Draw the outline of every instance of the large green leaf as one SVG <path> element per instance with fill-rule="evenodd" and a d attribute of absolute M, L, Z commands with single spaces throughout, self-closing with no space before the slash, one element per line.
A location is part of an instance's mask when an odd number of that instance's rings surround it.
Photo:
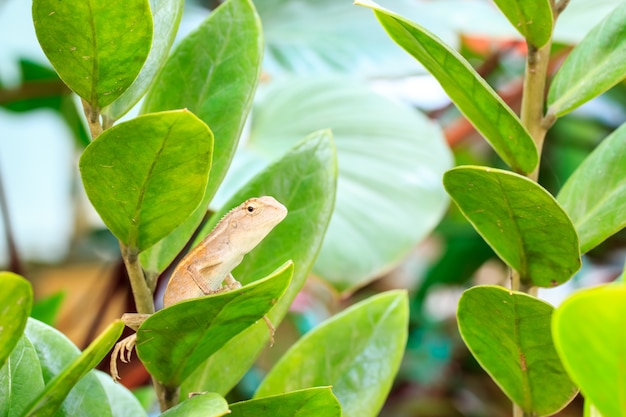
<path fill-rule="evenodd" d="M 232 167 L 215 199 L 219 202 L 274 159 L 281 156 L 304 136 L 320 128 L 331 128 L 335 139 L 339 162 L 339 172 L 336 208 L 313 271 L 340 291 L 350 292 L 395 266 L 439 221 L 449 203 L 440 181 L 443 172 L 453 164 L 441 130 L 423 115 L 404 105 L 391 101 L 372 91 L 364 84 L 343 78 L 317 78 L 274 82 L 255 102 L 249 139 L 238 151 Z"/>
<path fill-rule="evenodd" d="M 153 88 L 147 95 L 143 110 L 149 112 L 182 108 L 187 108 L 211 127 L 215 138 L 212 172 L 203 200 L 194 213 L 169 236 L 142 255 L 141 261 L 148 274 L 158 274 L 166 268 L 185 245 L 204 216 L 211 200 L 228 169 L 251 105 L 260 74 L 263 46 L 260 22 L 251 0 L 228 0 L 218 7 L 200 27 L 180 43 L 153 84 Z"/>
<path fill-rule="evenodd" d="M 158 72 L 165 64 L 167 56 L 176 36 L 183 10 L 184 0 L 150 0 L 150 4 L 154 23 L 154 37 L 148 57 L 139 74 L 130 87 L 118 98 L 112 103 L 104 109 L 102 113 L 112 120 L 118 119 L 134 106 L 146 92 Z"/>
<path fill-rule="evenodd" d="M 44 377 L 46 384 L 45 388 L 27 408 L 27 416 L 55 416 L 59 409 L 65 415 L 99 415 L 104 416 L 111 415 L 104 392 L 94 373 L 86 376 L 103 359 L 113 346 L 121 334 L 125 324 L 120 320 L 114 321 L 80 354 L 74 346 L 62 335 L 55 330 L 31 319 L 26 329 L 26 334 L 35 347 L 41 363 Z"/>
<path fill-rule="evenodd" d="M 7 417 L 21 417 L 29 403 L 35 399 L 39 393 L 43 391 L 44 387 L 44 382 L 41 367 L 35 349 L 26 336 L 22 335 L 18 340 L 10 356 L 4 366 L 0 368 L 0 416 Z"/>
<path fill-rule="evenodd" d="M 331 387 L 316 387 L 282 394 L 235 403 L 231 405 L 231 417 L 261 417 L 265 416 L 270 417 L 341 417 L 342 413 L 341 405 L 337 399 L 333 394 Z"/>
<path fill-rule="evenodd" d="M 132 84 L 142 67 L 150 50 L 152 40 L 153 22 L 148 0 L 127 0 L 123 2 L 112 2 L 105 0 L 65 1 L 53 0 L 34 0 L 32 10 L 35 29 L 41 47 L 63 81 L 75 92 L 94 108 L 101 108 L 111 103 L 118 97 Z"/>
<path fill-rule="evenodd" d="M 256 398 L 317 386 L 332 385 L 334 393 L 340 401 L 345 416 L 377 416 L 388 394 L 401 361 L 407 339 L 408 313 L 408 297 L 405 291 L 389 291 L 369 298 L 353 306 L 332 318 L 304 336 L 286 352 L 263 381 L 255 394 Z"/>
<path fill-rule="evenodd" d="M 617 8 L 598 24 L 568 56 L 554 78 L 550 86 L 548 97 L 548 113 L 558 116 L 562 116 L 604 92 L 626 77 L 626 24 L 626 3 L 622 2 Z"/>
<path fill-rule="evenodd" d="M 199 298 L 175 304 L 152 315 L 143 323 L 137 332 L 137 351 L 138 355 L 152 376 L 162 383 L 169 386 L 178 386 L 208 357 L 221 348 L 231 339 L 245 329 L 263 318 L 273 307 L 288 287 L 293 273 L 293 264 L 288 263 L 266 278 L 255 282 L 243 288 L 212 296 Z"/>
<path fill-rule="evenodd" d="M 103 132 L 83 153 L 80 160 L 80 170 L 87 195 L 105 223 L 116 237 L 127 246 L 143 250 L 151 246 L 168 234 L 197 208 L 203 197 L 211 165 L 213 135 L 207 126 L 189 111 L 181 110 L 145 115 L 125 122 Z"/>
<path fill-rule="evenodd" d="M 31 285 L 26 279 L 16 274 L 8 272 L 0 272 L 0 368 L 4 365 L 23 333 L 29 316 L 31 311 L 33 300 L 33 294 Z"/>
<path fill-rule="evenodd" d="M 219 417 L 230 414 L 228 405 L 225 399 L 217 394 L 213 393 L 207 393 L 200 395 L 196 395 L 161 414 L 162 417 Z"/>
<path fill-rule="evenodd" d="M 623 331 L 626 325 L 626 287 L 621 283 L 580 291 L 570 296 L 557 308 L 552 321 L 552 329 L 557 350 L 572 379 L 577 383 L 586 399 L 592 402 L 603 416 L 626 416 L 626 386 L 623 382 L 626 378 L 626 335 Z"/>
<path fill-rule="evenodd" d="M 626 123 L 604 140 L 587 158 L 577 169 L 567 181 L 557 196 L 558 201 L 569 214 L 577 230 L 580 239 L 581 253 L 587 252 L 626 226 Z"/>
<path fill-rule="evenodd" d="M 279 160 L 254 178 L 231 198 L 203 230 L 198 239 L 209 232 L 215 223 L 226 211 L 252 196 L 271 195 L 287 207 L 289 214 L 272 232 L 271 241 L 266 239 L 245 257 L 241 265 L 232 273 L 245 284 L 263 277 L 271 272 L 277 264 L 291 259 L 294 263 L 294 275 L 289 289 L 268 316 L 274 325 L 278 325 L 303 285 L 319 250 L 333 209 L 336 183 L 336 158 L 332 139 L 328 131 L 322 131 L 310 136 Z M 260 322 L 233 338 L 221 349 L 209 358 L 183 385 L 183 393 L 208 391 L 226 394 L 239 380 L 253 363 L 269 338 L 266 323 Z M 224 374 L 223 369 L 230 370 Z M 276 338 L 282 337 L 277 333 Z"/>
<path fill-rule="evenodd" d="M 93 370 L 106 394 L 111 410 L 112 417 L 147 417 L 147 414 L 141 405 L 135 395 L 122 385 L 117 383 L 109 374 L 97 370 Z"/>
<path fill-rule="evenodd" d="M 391 38 L 415 58 L 423 64 L 426 68 L 439 82 L 448 95 L 460 110 L 492 146 L 501 158 L 517 172 L 528 173 L 534 170 L 538 162 L 538 154 L 532 138 L 522 125 L 518 117 L 486 82 L 459 53 L 452 49 L 427 30 L 401 16 L 382 8 L 370 0 L 360 0 L 355 3 L 372 8 L 376 16 Z"/>
<path fill-rule="evenodd" d="M 543 47 L 550 39 L 552 34 L 553 22 L 552 8 L 549 0 L 494 0 L 498 7 L 511 23 L 527 41 L 536 47 Z"/>
<path fill-rule="evenodd" d="M 579 269 L 581 264 L 578 240 L 575 228 L 566 213 L 551 195 L 536 183 L 523 176 L 507 171 L 475 166 L 466 166 L 452 169 L 444 174 L 443 185 L 465 216 L 503 261 L 519 273 L 521 281 L 530 285 L 542 287 L 551 287 L 564 283 Z"/>
<path fill-rule="evenodd" d="M 577 390 L 560 361 L 553 344 L 550 324 L 554 308 L 545 302 L 523 293 L 515 292 L 498 286 L 476 286 L 464 292 L 459 302 L 457 313 L 459 330 L 464 341 L 476 359 L 510 399 L 521 407 L 527 415 L 538 416 L 545 416 L 553 414 L 564 407 L 575 397 Z"/>

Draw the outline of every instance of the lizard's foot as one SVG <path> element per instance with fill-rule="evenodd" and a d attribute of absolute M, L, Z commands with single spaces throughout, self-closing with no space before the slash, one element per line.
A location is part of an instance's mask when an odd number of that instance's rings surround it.
<path fill-rule="evenodd" d="M 122 340 L 116 344 L 111 355 L 110 364 L 110 369 L 111 375 L 115 381 L 122 379 L 119 376 L 117 368 L 117 358 L 119 357 L 120 360 L 125 363 L 129 363 L 131 357 L 132 351 L 135 346 L 136 342 L 136 332 Z"/>
<path fill-rule="evenodd" d="M 264 315 L 263 318 L 268 328 L 268 329 L 270 336 L 270 346 L 271 348 L 274 344 L 274 335 L 276 330 L 274 326 L 266 315 Z"/>

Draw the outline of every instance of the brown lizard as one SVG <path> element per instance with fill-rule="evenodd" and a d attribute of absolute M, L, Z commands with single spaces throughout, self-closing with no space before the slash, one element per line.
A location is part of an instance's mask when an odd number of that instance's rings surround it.
<path fill-rule="evenodd" d="M 249 199 L 226 214 L 218 223 L 209 235 L 183 258 L 173 272 L 164 294 L 164 308 L 181 301 L 240 288 L 241 284 L 232 277 L 231 271 L 240 264 L 244 256 L 258 245 L 287 215 L 287 209 L 273 197 L 265 196 Z M 113 379 L 119 379 L 117 368 L 117 357 L 127 364 L 136 341 L 136 332 L 116 344 L 111 356 L 110 368 Z M 139 327 L 150 315 L 149 314 L 127 313 L 121 316 L 126 325 L 136 331 Z M 264 317 L 272 336 L 274 329 L 268 318 Z"/>

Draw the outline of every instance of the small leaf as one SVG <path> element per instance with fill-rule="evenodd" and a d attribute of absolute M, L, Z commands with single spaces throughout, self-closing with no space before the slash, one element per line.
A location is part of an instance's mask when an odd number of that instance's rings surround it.
<path fill-rule="evenodd" d="M 113 346 L 123 331 L 124 323 L 120 320 L 116 320 L 110 325 L 83 351 L 81 355 L 70 363 L 66 368 L 47 383 L 45 388 L 38 398 L 29 405 L 27 416 L 35 416 L 39 417 L 54 416 L 69 393 L 77 383 L 103 359 Z"/>
<path fill-rule="evenodd" d="M 39 42 L 46 55 L 63 81 L 75 92 L 94 108 L 101 108 L 111 103 L 118 97 L 132 84 L 142 67 L 150 50 L 152 39 L 153 23 L 148 0 L 130 0 L 114 3 L 104 0 L 69 1 L 49 0 L 34 0 L 32 9 L 35 28 Z"/>
<path fill-rule="evenodd" d="M 495 286 L 476 286 L 464 292 L 459 302 L 457 313 L 459 330 L 464 341 L 476 359 L 510 399 L 521 407 L 527 415 L 544 416 L 553 414 L 564 407 L 575 397 L 577 390 L 560 361 L 553 344 L 550 328 L 550 322 L 554 310 L 552 306 L 532 296 Z"/>
<path fill-rule="evenodd" d="M 293 263 L 288 263 L 266 278 L 255 282 L 243 288 L 217 295 L 194 299 L 175 304 L 152 315 L 142 324 L 137 333 L 137 353 L 151 375 L 164 384 L 170 386 L 178 386 L 209 356 L 224 346 L 224 344 L 246 328 L 260 320 L 270 311 L 288 287 L 293 273 Z"/>
<path fill-rule="evenodd" d="M 622 284 L 614 284 L 580 291 L 570 296 L 557 308 L 552 321 L 552 328 L 556 349 L 572 379 L 576 382 L 584 396 L 603 416 L 626 416 L 626 386 L 622 381 L 626 380 L 626 337 L 623 331 L 626 325 L 626 287 Z"/>
<path fill-rule="evenodd" d="M 388 291 L 358 303 L 332 318 L 304 336 L 280 359 L 258 388 L 255 398 L 278 394 L 295 390 L 327 385 L 332 385 L 334 393 L 341 403 L 345 416 L 377 416 L 388 394 L 401 361 L 407 341 L 408 309 L 408 299 L 405 291 Z"/>
<path fill-rule="evenodd" d="M 565 184 L 557 196 L 558 200 L 571 218 L 577 230 L 580 240 L 581 252 L 585 253 L 592 249 L 609 237 L 626 227 L 626 123 L 605 139 L 586 159 L 576 170 Z"/>
<path fill-rule="evenodd" d="M 552 81 L 548 95 L 548 113 L 559 117 L 573 110 L 588 101 L 606 91 L 626 77 L 626 24 L 626 3 L 622 2 L 618 7 L 598 24 L 568 56 Z"/>
<path fill-rule="evenodd" d="M 528 42 L 538 48 L 544 46 L 551 38 L 553 26 L 553 21 L 552 8 L 549 0 L 494 0 L 497 6 L 512 24 Z"/>
<path fill-rule="evenodd" d="M 113 120 L 117 120 L 132 108 L 147 91 L 158 72 L 165 64 L 167 57 L 176 35 L 183 12 L 184 0 L 150 0 L 152 14 L 154 21 L 154 37 L 149 54 L 139 74 L 130 87 L 110 105 L 103 109 L 102 113 Z"/>
<path fill-rule="evenodd" d="M 266 239 L 244 258 L 242 263 L 233 271 L 233 275 L 244 283 L 252 282 L 270 273 L 277 263 L 291 259 L 294 263 L 294 275 L 289 289 L 268 316 L 274 325 L 278 325 L 287 312 L 289 307 L 304 284 L 321 245 L 332 213 L 335 196 L 337 171 L 335 150 L 330 132 L 320 131 L 308 137 L 277 162 L 267 168 L 237 192 L 211 220 L 199 235 L 198 239 L 207 234 L 226 211 L 252 196 L 267 195 L 273 196 L 288 208 L 289 214 L 272 232 L 271 239 Z M 224 394 L 228 393 L 255 361 L 269 337 L 265 323 L 260 322 L 236 336 L 206 361 L 186 381 L 182 388 L 181 397 L 190 392 L 210 391 Z M 226 367 L 230 372 L 224 373 Z M 275 337 L 281 337 L 278 332 Z"/>
<path fill-rule="evenodd" d="M 215 139 L 211 177 L 202 201 L 193 214 L 170 235 L 140 257 L 142 264 L 151 276 L 162 272 L 172 261 L 188 241 L 206 213 L 209 204 L 227 171 L 249 112 L 260 74 L 263 49 L 261 25 L 251 0 L 227 0 L 217 8 L 201 26 L 180 43 L 155 81 L 145 100 L 143 111 L 148 112 L 185 108 L 190 110 L 212 128 Z"/>
<path fill-rule="evenodd" d="M 571 220 L 552 196 L 543 188 L 529 179 L 507 171 L 481 167 L 466 166 L 449 170 L 444 176 L 444 186 L 465 216 L 503 261 L 519 273 L 522 282 L 541 287 L 551 287 L 564 283 L 579 269 L 581 264 L 577 235 Z"/>
<path fill-rule="evenodd" d="M 341 417 L 342 413 L 341 405 L 337 399 L 333 394 L 331 387 L 316 387 L 273 396 L 255 399 L 231 404 L 231 417 L 260 417 L 264 416 L 281 417 Z"/>
<path fill-rule="evenodd" d="M 218 417 L 226 415 L 230 413 L 226 400 L 217 394 L 213 393 L 207 393 L 200 395 L 195 395 L 163 413 L 160 417 Z"/>
<path fill-rule="evenodd" d="M 415 58 L 423 64 L 426 68 L 439 82 L 448 95 L 459 109 L 484 137 L 503 160 L 514 170 L 521 173 L 530 173 L 538 164 L 538 155 L 533 140 L 516 115 L 459 53 L 449 47 L 424 28 L 400 16 L 381 7 L 369 0 L 359 0 L 355 3 L 373 9 L 376 16 L 391 38 Z"/>
<path fill-rule="evenodd" d="M 60 291 L 37 301 L 33 306 L 30 316 L 33 318 L 43 322 L 48 325 L 54 326 L 62 303 L 66 295 L 64 291 Z"/>
<path fill-rule="evenodd" d="M 4 365 L 23 333 L 30 313 L 33 301 L 33 294 L 31 285 L 27 280 L 16 274 L 8 272 L 0 272 L 0 368 Z"/>
<path fill-rule="evenodd" d="M 105 223 L 116 237 L 128 247 L 137 247 L 139 251 L 146 249 L 167 235 L 196 209 L 203 197 L 211 165 L 213 135 L 207 126 L 189 111 L 182 110 L 145 115 L 125 122 L 103 132 L 84 152 L 80 160 L 80 170 L 87 195 Z"/>

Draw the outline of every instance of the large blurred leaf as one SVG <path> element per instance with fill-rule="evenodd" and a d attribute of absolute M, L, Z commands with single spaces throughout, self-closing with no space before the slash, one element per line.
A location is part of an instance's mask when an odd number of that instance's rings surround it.
<path fill-rule="evenodd" d="M 399 15 L 382 8 L 370 0 L 363 0 L 356 3 L 373 9 L 376 16 L 391 38 L 422 64 L 439 82 L 448 95 L 459 109 L 491 145 L 501 158 L 517 172 L 526 173 L 533 171 L 538 162 L 537 150 L 530 135 L 522 125 L 518 117 L 498 95 L 461 55 L 424 28 Z"/>
<path fill-rule="evenodd" d="M 180 110 L 141 116 L 104 131 L 83 153 L 80 160 L 81 175 L 87 195 L 105 223 L 116 237 L 128 247 L 137 247 L 139 251 L 146 249 L 168 234 L 195 210 L 203 197 L 211 165 L 213 135 L 204 123 L 187 110 Z"/>
<path fill-rule="evenodd" d="M 327 130 L 310 136 L 275 163 L 264 170 L 234 195 L 203 229 L 198 239 L 207 234 L 218 220 L 231 208 L 252 196 L 271 195 L 287 207 L 289 214 L 272 232 L 271 241 L 266 239 L 245 257 L 241 265 L 232 273 L 245 284 L 256 280 L 269 274 L 277 265 L 290 259 L 294 261 L 294 275 L 289 289 L 268 316 L 274 325 L 278 325 L 305 281 L 321 245 L 333 208 L 335 198 L 336 170 L 336 159 L 332 138 Z M 269 337 L 266 323 L 259 322 L 233 338 L 221 349 L 207 360 L 183 385 L 183 393 L 208 391 L 227 394 L 253 363 Z M 223 369 L 230 370 L 224 374 Z M 276 338 L 282 337 L 277 333 Z"/>
<path fill-rule="evenodd" d="M 106 0 L 64 1 L 52 0 L 34 0 L 32 10 L 35 29 L 40 45 L 63 81 L 75 92 L 94 108 L 101 108 L 111 103 L 118 97 L 132 84 L 142 67 L 150 50 L 152 39 L 153 23 L 148 0 L 130 0 L 112 3 Z"/>
<path fill-rule="evenodd" d="M 289 285 L 293 272 L 293 264 L 288 263 L 265 279 L 257 281 L 243 288 L 212 296 L 199 298 L 175 304 L 152 315 L 142 324 L 137 333 L 137 351 L 138 355 L 152 376 L 162 383 L 169 386 L 178 386 L 208 357 L 221 348 L 231 339 L 245 329 L 263 318 L 280 298 Z"/>
<path fill-rule="evenodd" d="M 8 358 L 24 331 L 28 318 L 30 314 L 33 301 L 33 294 L 31 285 L 27 280 L 16 274 L 9 272 L 0 272 L 0 369 L 4 365 Z"/>
<path fill-rule="evenodd" d="M 195 395 L 183 402 L 161 414 L 162 417 L 218 417 L 226 415 L 230 415 L 228 404 L 224 398 L 214 393 L 205 393 L 201 395 Z"/>
<path fill-rule="evenodd" d="M 167 56 L 176 36 L 183 10 L 184 0 L 150 0 L 150 5 L 154 23 L 154 36 L 149 54 L 139 74 L 130 87 L 118 98 L 103 110 L 103 114 L 114 120 L 118 119 L 134 106 L 146 92 L 157 73 L 162 68 L 166 61 Z"/>
<path fill-rule="evenodd" d="M 94 372 L 103 388 L 104 389 L 110 405 L 112 417 L 147 417 L 147 413 L 143 408 L 136 397 L 126 388 L 112 379 L 110 374 L 95 370 Z"/>
<path fill-rule="evenodd" d="M 519 273 L 521 281 L 529 285 L 544 287 L 551 287 L 564 283 L 579 269 L 581 264 L 577 234 L 572 222 L 556 200 L 542 187 L 525 177 L 507 171 L 475 166 L 466 166 L 453 169 L 445 173 L 443 181 L 445 188 L 468 220 L 494 250 L 500 258 Z"/>
<path fill-rule="evenodd" d="M 587 35 L 580 44 L 576 46 L 564 62 L 551 83 L 548 98 L 548 113 L 558 116 L 562 116 L 604 92 L 626 77 L 626 24 L 626 3 L 622 3 Z"/>
<path fill-rule="evenodd" d="M 378 415 L 391 387 L 402 358 L 407 339 L 408 311 L 408 299 L 405 291 L 390 291 L 372 297 L 353 306 L 327 321 L 300 339 L 278 362 L 263 381 L 255 394 L 256 398 L 317 386 L 332 385 L 334 393 L 341 403 L 344 415 L 348 417 L 355 416 L 365 417 Z"/>
<path fill-rule="evenodd" d="M 250 109 L 260 74 L 263 48 L 262 33 L 258 16 L 250 0 L 228 0 L 218 7 L 200 27 L 180 43 L 153 84 L 153 88 L 146 97 L 143 110 L 149 112 L 182 108 L 187 108 L 211 127 L 215 138 L 212 172 L 203 200 L 194 213 L 169 236 L 142 255 L 141 261 L 150 276 L 159 273 L 166 268 L 185 245 L 205 214 L 209 203 L 226 173 L 237 145 L 242 129 Z"/>
<path fill-rule="evenodd" d="M 558 194 L 557 199 L 570 216 L 577 230 L 580 240 L 581 252 L 585 253 L 626 226 L 626 123 L 609 136 L 593 151 L 571 176 Z"/>
<path fill-rule="evenodd" d="M 553 18 L 551 2 L 548 0 L 494 0 L 498 7 L 511 23 L 524 37 L 527 41 L 536 47 L 542 47 L 549 41 L 552 33 Z"/>
<path fill-rule="evenodd" d="M 44 382 L 41 369 L 36 351 L 26 336 L 21 335 L 10 356 L 4 366 L 0 368 L 0 416 L 6 417 L 22 416 L 29 403 L 34 400 L 37 396 L 44 388 Z"/>
<path fill-rule="evenodd" d="M 449 151 L 439 128 L 420 113 L 372 92 L 362 84 L 341 78 L 315 78 L 273 83 L 255 103 L 249 140 L 239 151 L 216 199 L 221 201 L 268 163 L 286 152 L 299 138 L 317 129 L 331 128 L 336 142 L 339 164 L 338 190 L 336 208 L 314 271 L 341 291 L 350 292 L 391 268 L 409 252 L 439 221 L 448 203 L 440 182 L 441 175 L 452 163 Z"/>
<path fill-rule="evenodd" d="M 495 286 L 476 286 L 464 292 L 459 302 L 457 314 L 460 333 L 466 344 L 476 359 L 510 399 L 520 406 L 528 416 L 545 416 L 553 414 L 564 407 L 575 397 L 577 390 L 560 361 L 553 344 L 550 323 L 554 309 L 549 304 L 526 294 Z"/>
<path fill-rule="evenodd" d="M 235 403 L 231 405 L 231 417 L 260 417 L 265 416 L 270 417 L 342 417 L 342 412 L 341 405 L 333 394 L 331 387 L 317 387 L 282 394 Z"/>
<path fill-rule="evenodd" d="M 555 28 L 554 36 L 554 40 L 558 42 L 573 44 L 580 43 L 584 38 L 600 21 L 613 12 L 616 7 L 623 4 L 623 0 L 576 0 L 570 2 L 564 11 L 559 15 L 558 22 Z"/>
<path fill-rule="evenodd" d="M 557 350 L 566 368 L 573 379 L 579 386 L 586 399 L 590 400 L 603 416 L 626 416 L 626 386 L 623 382 L 626 378 L 626 334 L 624 330 L 626 323 L 626 288 L 622 283 L 580 291 L 570 296 L 557 308 L 552 321 L 552 329 Z"/>

